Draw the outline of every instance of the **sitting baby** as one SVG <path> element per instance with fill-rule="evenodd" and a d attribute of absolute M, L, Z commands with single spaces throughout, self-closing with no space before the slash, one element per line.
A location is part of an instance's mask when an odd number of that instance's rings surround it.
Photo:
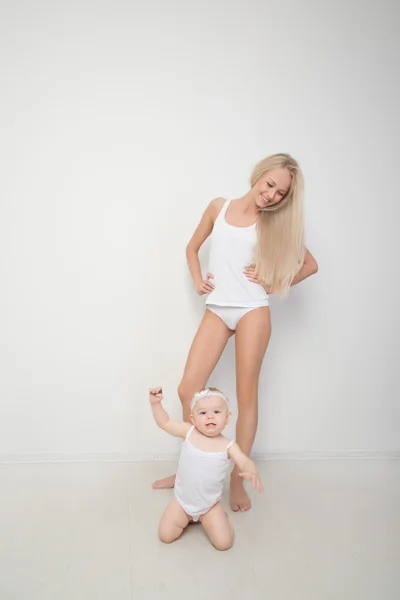
<path fill-rule="evenodd" d="M 162 388 L 151 388 L 150 393 L 150 401 L 155 421 L 158 426 L 170 434 L 184 439 L 175 483 L 174 496 L 164 511 L 159 524 L 159 536 L 161 541 L 169 544 L 179 537 L 190 522 L 200 521 L 209 539 L 217 550 L 227 550 L 233 545 L 233 528 L 221 502 L 222 491 L 225 477 L 231 460 L 240 468 L 240 476 L 249 480 L 257 491 L 262 492 L 262 487 L 255 464 L 242 452 L 237 444 L 223 436 L 222 432 L 231 418 L 228 399 L 222 392 L 215 388 L 207 388 L 195 394 L 191 403 L 191 423 L 172 421 L 161 405 L 162 397 Z"/>

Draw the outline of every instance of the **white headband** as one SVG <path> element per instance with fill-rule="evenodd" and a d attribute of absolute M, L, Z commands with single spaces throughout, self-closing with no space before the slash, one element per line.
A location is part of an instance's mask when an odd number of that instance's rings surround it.
<path fill-rule="evenodd" d="M 192 411 L 194 406 L 194 405 L 200 400 L 207 397 L 218 396 L 225 400 L 226 403 L 229 408 L 229 402 L 227 398 L 222 392 L 211 390 L 207 388 L 203 390 L 194 394 L 190 407 Z"/>

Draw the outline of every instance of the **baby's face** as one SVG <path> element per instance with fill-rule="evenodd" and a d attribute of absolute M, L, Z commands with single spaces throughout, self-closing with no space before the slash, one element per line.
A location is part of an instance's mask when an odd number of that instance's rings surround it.
<path fill-rule="evenodd" d="M 196 428 L 202 433 L 209 437 L 214 437 L 220 434 L 229 421 L 230 415 L 228 406 L 225 400 L 219 396 L 210 396 L 197 401 L 192 410 L 191 419 Z"/>

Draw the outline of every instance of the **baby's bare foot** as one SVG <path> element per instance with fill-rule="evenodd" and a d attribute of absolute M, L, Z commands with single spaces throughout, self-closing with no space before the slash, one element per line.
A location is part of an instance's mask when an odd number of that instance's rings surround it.
<path fill-rule="evenodd" d="M 174 487 L 176 475 L 174 475 L 166 478 L 155 481 L 151 486 L 155 489 L 169 489 Z"/>
<path fill-rule="evenodd" d="M 232 510 L 236 512 L 239 511 L 248 511 L 251 507 L 251 502 L 249 497 L 247 493 L 244 488 L 244 483 L 242 478 L 235 474 L 232 473 L 230 483 L 230 505 Z"/>

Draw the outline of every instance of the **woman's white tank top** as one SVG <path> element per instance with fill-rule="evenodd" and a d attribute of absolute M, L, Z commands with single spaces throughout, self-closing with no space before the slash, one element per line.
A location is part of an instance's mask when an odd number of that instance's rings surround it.
<path fill-rule="evenodd" d="M 212 280 L 216 288 L 207 296 L 206 303 L 222 306 L 249 307 L 250 308 L 268 305 L 268 295 L 261 285 L 249 281 L 243 272 L 244 268 L 253 263 L 253 255 L 257 239 L 256 224 L 246 227 L 238 227 L 228 224 L 225 217 L 230 201 L 226 201 L 215 221 L 210 238 L 209 272 L 215 276 Z"/>

